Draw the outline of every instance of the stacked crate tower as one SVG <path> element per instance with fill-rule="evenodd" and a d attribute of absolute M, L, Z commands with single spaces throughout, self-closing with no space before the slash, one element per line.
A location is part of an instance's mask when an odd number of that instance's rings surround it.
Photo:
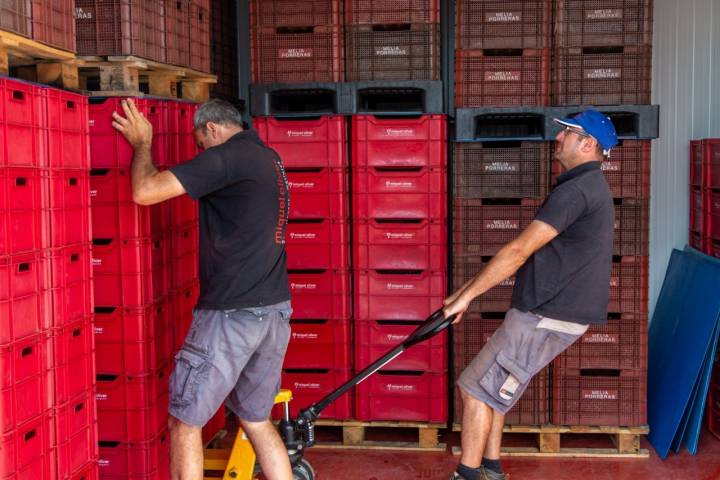
<path fill-rule="evenodd" d="M 133 203 L 131 183 L 132 148 L 111 125 L 113 110 L 122 113 L 119 97 L 93 100 L 90 106 L 91 204 L 93 247 L 93 278 L 95 297 L 95 322 L 98 428 L 101 478 L 168 478 L 169 447 L 167 431 L 168 379 L 173 367 L 172 359 L 189 325 L 198 290 L 198 233 L 196 204 L 186 195 L 148 207 Z M 192 116 L 196 105 L 183 102 L 149 99 L 134 99 L 138 108 L 153 125 L 152 157 L 155 164 L 161 169 L 191 158 L 197 153 L 192 138 Z M 193 362 L 179 354 L 175 361 Z"/>
<path fill-rule="evenodd" d="M 500 248 L 513 239 L 532 221 L 540 203 L 548 191 L 552 150 L 552 142 L 529 140 L 505 140 L 501 137 L 486 141 L 454 143 L 452 174 L 453 184 L 453 290 L 458 289 L 487 265 Z M 522 114 L 523 108 L 545 107 L 549 101 L 549 74 L 551 11 L 551 0 L 516 0 L 500 2 L 473 0 L 459 0 L 457 4 L 456 29 L 455 103 L 457 108 L 512 107 Z M 514 281 L 512 276 L 478 298 L 470 307 L 454 336 L 454 366 L 456 375 L 460 374 L 501 324 L 510 305 Z M 550 422 L 550 369 L 546 368 L 534 377 L 524 395 L 506 417 L 506 424 L 536 425 Z M 462 420 L 462 403 L 456 387 L 454 422 L 459 425 Z"/>
<path fill-rule="evenodd" d="M 0 80 L 0 229 L 0 404 L 0 478 L 72 479 L 97 477 L 97 460 L 94 389 L 92 295 L 90 256 L 87 100 L 80 95 L 5 78 Z"/>
<path fill-rule="evenodd" d="M 563 425 L 639 426 L 646 424 L 646 394 L 648 287 L 648 236 L 650 177 L 650 140 L 622 140 L 601 165 L 614 197 L 616 221 L 608 311 L 609 321 L 605 326 L 591 326 L 587 333 L 554 362 L 553 397 L 553 423 Z M 589 105 L 642 105 L 650 103 L 650 78 L 652 23 L 652 0 L 607 0 L 600 2 L 585 0 L 555 0 L 555 10 L 552 103 L 558 106 Z M 614 122 L 620 136 L 624 132 L 623 118 L 615 117 Z M 553 175 L 560 173 L 560 168 L 555 161 Z"/>

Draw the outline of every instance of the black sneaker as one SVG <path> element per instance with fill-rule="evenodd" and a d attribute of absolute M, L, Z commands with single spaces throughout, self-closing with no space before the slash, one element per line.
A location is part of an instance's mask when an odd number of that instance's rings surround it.
<path fill-rule="evenodd" d="M 484 475 L 483 480 L 487 479 L 488 480 L 509 480 L 510 476 L 504 473 L 499 473 L 485 467 L 484 471 Z"/>

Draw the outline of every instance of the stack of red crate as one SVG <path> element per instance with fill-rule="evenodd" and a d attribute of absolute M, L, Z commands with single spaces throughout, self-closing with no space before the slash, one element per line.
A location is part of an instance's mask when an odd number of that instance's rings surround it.
<path fill-rule="evenodd" d="M 356 370 L 361 370 L 406 338 L 416 326 L 442 305 L 446 290 L 447 270 L 446 117 L 442 115 L 424 115 L 413 118 L 386 118 L 367 115 L 352 116 L 351 150 L 353 159 L 352 186 L 355 350 Z M 443 333 L 429 341 L 412 348 L 356 388 L 356 417 L 362 420 L 408 420 L 442 422 L 447 421 L 447 336 Z"/>
<path fill-rule="evenodd" d="M 251 46 L 252 82 L 258 84 L 323 82 L 338 82 L 343 80 L 343 41 L 341 33 L 341 0 L 317 0 L 298 2 L 290 2 L 286 0 L 253 0 L 250 2 L 251 14 L 250 24 Z"/>
<path fill-rule="evenodd" d="M 458 0 L 456 20 L 455 81 L 455 107 L 510 106 L 545 106 L 549 101 L 550 60 L 551 0 L 510 0 L 504 1 Z"/>
<path fill-rule="evenodd" d="M 96 465 L 93 355 L 88 176 L 87 99 L 79 95 L 7 79 L 0 79 L 0 215 L 0 369 L 3 373 L 0 383 L 2 457 L 0 463 L 0 476 L 30 478 L 76 478 L 80 471 L 91 473 Z"/>
<path fill-rule="evenodd" d="M 691 141 L 690 148 L 690 234 L 689 244 L 707 254 L 720 258 L 720 139 L 703 139 Z"/>
<path fill-rule="evenodd" d="M 196 204 L 186 195 L 148 207 L 135 204 L 132 197 L 131 178 L 132 148 L 111 125 L 113 111 L 123 112 L 118 97 L 90 103 L 91 178 L 93 249 L 93 278 L 95 286 L 97 394 L 101 473 L 108 478 L 166 478 L 168 461 L 167 422 L 168 393 L 167 380 L 172 368 L 171 359 L 189 323 L 198 288 L 198 233 Z M 150 99 L 135 99 L 136 104 L 153 125 L 152 157 L 156 166 L 164 168 L 193 157 L 197 149 L 192 140 L 192 117 L 195 107 L 190 103 Z"/>
<path fill-rule="evenodd" d="M 284 164 L 290 191 L 290 209 L 286 237 L 287 263 L 292 300 L 292 335 L 285 360 L 282 386 L 292 390 L 296 401 L 291 404 L 294 414 L 297 408 L 318 400 L 349 379 L 352 366 L 351 360 L 349 251 L 348 246 L 348 168 L 345 118 L 340 116 L 324 116 L 311 119 L 285 119 L 270 117 L 254 118 L 254 125 L 263 140 L 278 153 Z M 351 417 L 351 397 L 347 395 L 339 399 L 323 412 L 324 417 L 343 419 Z"/>

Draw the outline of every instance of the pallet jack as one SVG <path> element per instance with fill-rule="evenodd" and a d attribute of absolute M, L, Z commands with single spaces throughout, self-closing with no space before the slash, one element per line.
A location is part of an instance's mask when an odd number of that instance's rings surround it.
<path fill-rule="evenodd" d="M 339 397 L 380 369 L 409 348 L 430 338 L 447 329 L 455 319 L 455 314 L 446 319 L 441 309 L 434 312 L 401 343 L 328 395 L 300 412 L 295 420 L 291 420 L 289 406 L 292 395 L 289 390 L 281 390 L 275 399 L 275 404 L 284 403 L 284 415 L 279 424 L 280 435 L 288 451 L 294 480 L 314 480 L 315 475 L 311 465 L 303 456 L 305 450 L 315 444 L 315 422 L 323 410 Z M 205 479 L 242 480 L 251 480 L 261 473 L 260 466 L 256 462 L 256 456 L 250 443 L 243 431 L 239 428 L 232 449 L 205 449 L 204 467 L 205 471 Z"/>

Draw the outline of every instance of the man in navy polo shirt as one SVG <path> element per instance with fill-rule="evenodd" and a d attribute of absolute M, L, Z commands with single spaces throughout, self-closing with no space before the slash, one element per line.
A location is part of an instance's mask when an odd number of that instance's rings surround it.
<path fill-rule="evenodd" d="M 461 461 L 450 480 L 501 480 L 506 478 L 499 461 L 504 416 L 521 397 L 532 377 L 583 335 L 591 324 L 604 324 L 606 320 L 613 245 L 614 213 L 612 194 L 600 167 L 603 159 L 618 142 L 614 126 L 609 118 L 594 110 L 587 110 L 572 118 L 555 119 L 564 128 L 557 136 L 554 157 L 565 169 L 530 225 L 514 240 L 505 245 L 482 271 L 445 300 L 444 315 L 456 314 L 458 323 L 472 301 L 517 271 L 511 306 L 502 324 L 458 379 L 463 405 Z"/>

